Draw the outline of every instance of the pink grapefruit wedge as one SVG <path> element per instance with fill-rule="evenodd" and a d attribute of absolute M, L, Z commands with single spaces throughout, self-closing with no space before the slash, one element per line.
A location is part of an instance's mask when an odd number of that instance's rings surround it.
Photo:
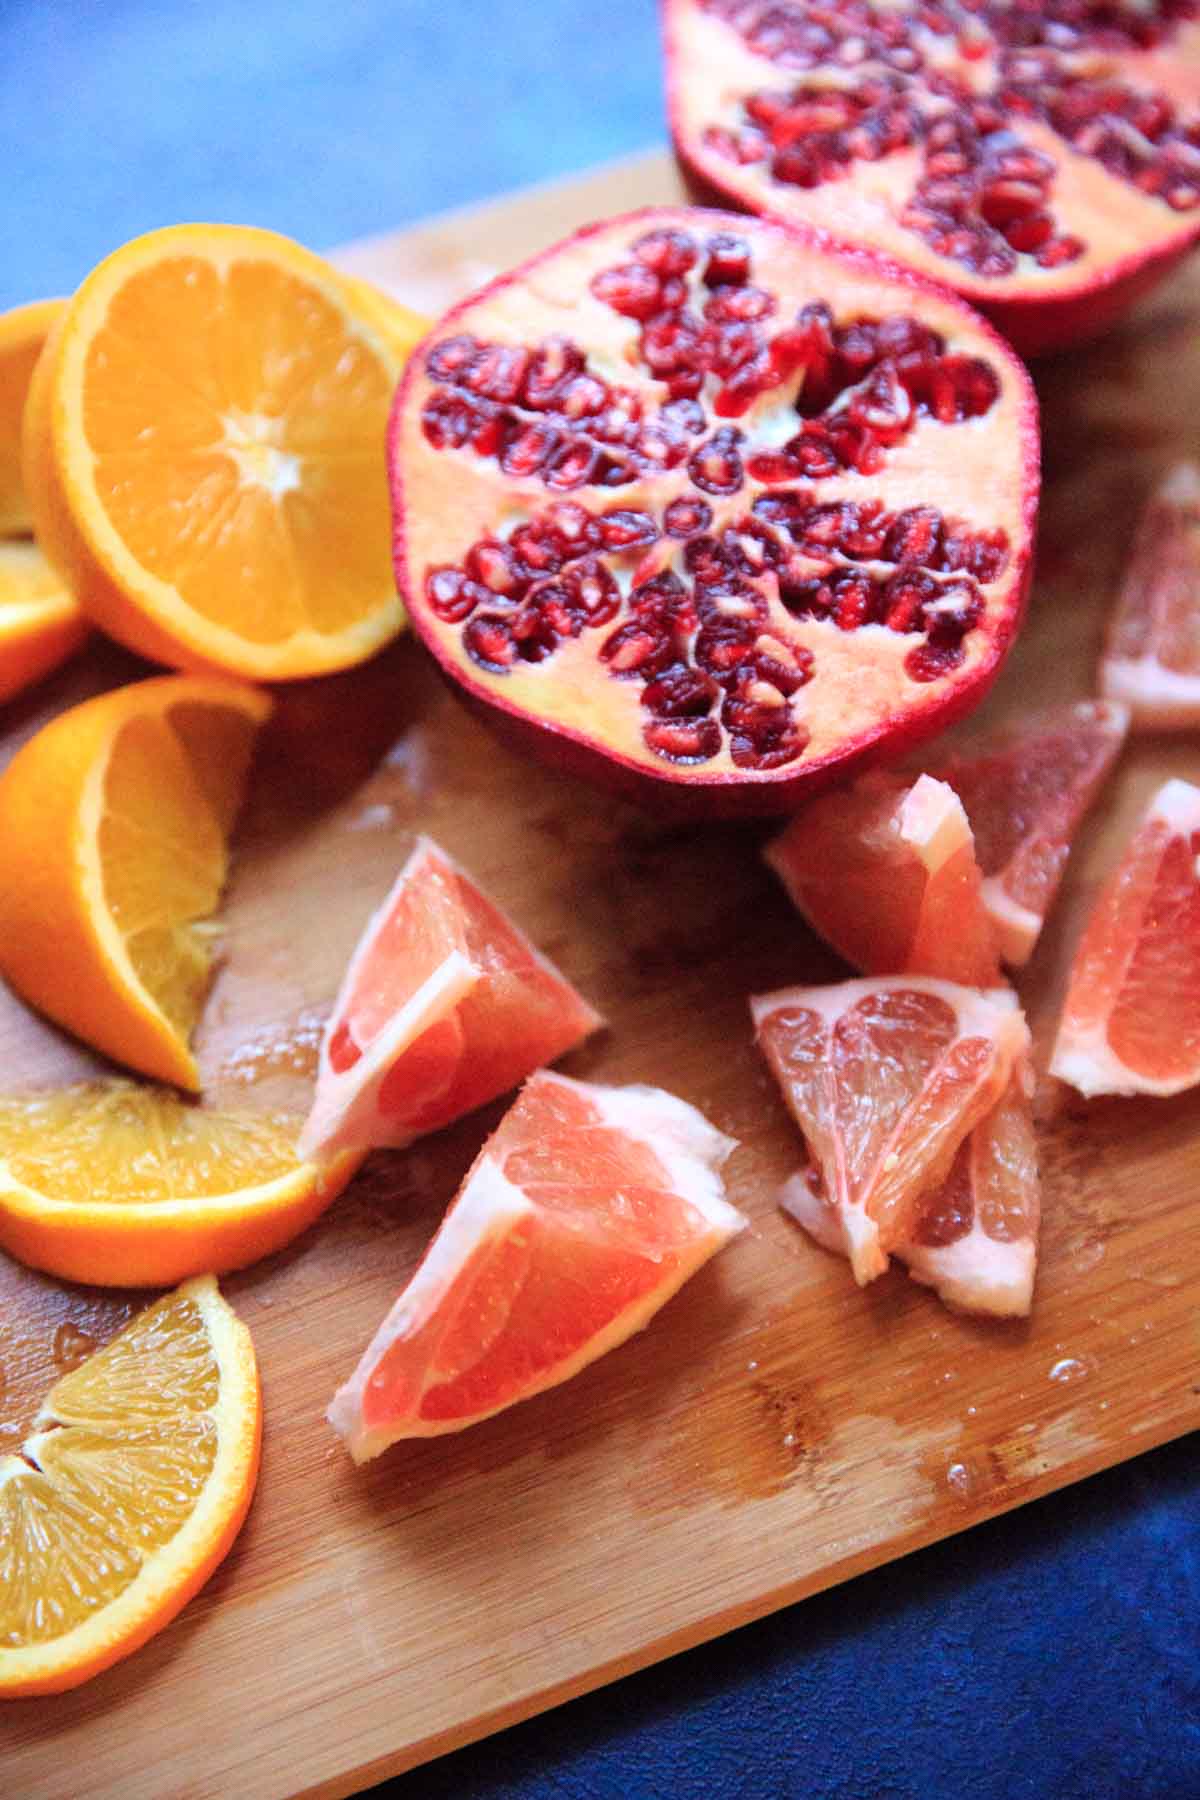
<path fill-rule="evenodd" d="M 534 1075 L 481 1152 L 421 1263 L 380 1327 L 353 1375 L 335 1396 L 328 1416 L 357 1463 L 373 1458 L 397 1439 L 455 1432 L 563 1381 L 638 1331 L 703 1263 L 746 1223 L 726 1200 L 719 1170 L 735 1145 L 688 1104 L 656 1088 L 595 1086 L 544 1071 Z"/>
<path fill-rule="evenodd" d="M 1200 467 L 1190 461 L 1174 465 L 1144 507 L 1111 619 L 1099 673 L 1100 693 L 1129 707 L 1136 728 L 1187 730 L 1200 726 Z"/>

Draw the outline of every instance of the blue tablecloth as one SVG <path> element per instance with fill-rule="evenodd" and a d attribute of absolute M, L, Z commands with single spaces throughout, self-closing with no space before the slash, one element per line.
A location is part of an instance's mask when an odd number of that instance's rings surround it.
<path fill-rule="evenodd" d="M 454 1800 L 773 1800 L 1200 1800 L 1200 1455 L 1188 1440 L 875 1573 L 392 1783 L 388 1793 Z M 136 232 L 189 217 L 255 221 L 323 246 L 646 146 L 663 135 L 655 0 L 490 0 L 484 7 L 438 0 L 203 0 L 6 0 L 0 10 L 0 307 L 73 287 L 99 256 Z"/>

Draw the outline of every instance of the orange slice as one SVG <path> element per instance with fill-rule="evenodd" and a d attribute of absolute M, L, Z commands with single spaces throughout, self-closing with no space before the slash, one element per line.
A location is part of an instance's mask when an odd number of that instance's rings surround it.
<path fill-rule="evenodd" d="M 27 1264 L 67 1280 L 107 1286 L 166 1286 L 198 1273 L 243 1267 L 279 1249 L 308 1227 L 350 1180 L 362 1158 L 345 1154 L 326 1167 L 300 1161 L 295 1149 L 296 1119 L 262 1112 L 203 1110 L 172 1093 L 118 1080 L 0 1098 L 0 1246 Z"/>
<path fill-rule="evenodd" d="M 235 1540 L 253 1496 L 259 1461 L 261 1414 L 257 1367 L 249 1334 L 221 1297 L 211 1276 L 192 1281 L 140 1313 L 112 1342 L 55 1384 L 20 1454 L 0 1458 L 0 1698 L 56 1693 L 78 1685 L 139 1648 L 170 1621 L 213 1573 Z"/>
<path fill-rule="evenodd" d="M 899 777 L 875 773 L 806 807 L 763 852 L 807 922 L 853 966 L 866 973 L 920 973 L 983 988 L 1001 979 L 992 929 L 981 899 L 981 880 L 967 819 L 957 795 L 943 783 L 924 775 L 911 783 Z"/>
<path fill-rule="evenodd" d="M 274 233 L 236 226 L 183 225 L 147 234 L 116 251 L 85 280 L 51 334 L 31 388 L 25 423 L 25 474 L 37 535 L 97 624 L 134 649 L 167 664 L 276 680 L 316 674 L 358 663 L 396 634 L 404 620 L 390 569 L 390 511 L 383 453 L 385 424 L 401 361 L 375 322 L 359 312 L 344 281 L 320 258 Z"/>
<path fill-rule="evenodd" d="M 534 1076 L 481 1152 L 420 1265 L 379 1329 L 353 1376 L 337 1394 L 328 1415 L 358 1463 L 370 1459 L 398 1439 L 454 1432 L 559 1383 L 645 1326 L 688 1277 L 746 1223 L 725 1199 L 719 1169 L 735 1146 L 687 1103 L 651 1087 L 606 1088 L 543 1072 Z"/>
<path fill-rule="evenodd" d="M 422 836 L 355 950 L 323 1037 L 313 1109 L 300 1137 L 301 1152 L 310 1156 L 348 1148 L 399 1146 L 441 1127 L 515 1087 L 536 1069 L 565 1053 L 601 1024 L 600 1017 L 458 865 L 430 839 Z"/>
<path fill-rule="evenodd" d="M 406 362 L 414 349 L 430 331 L 432 321 L 409 308 L 385 290 L 360 277 L 342 274 L 340 278 L 358 314 L 373 323 L 401 361 Z"/>
<path fill-rule="evenodd" d="M 8 699 L 52 671 L 82 644 L 87 634 L 87 623 L 76 601 L 32 539 L 0 540 L 0 703 Z"/>
<path fill-rule="evenodd" d="M 889 1254 L 911 1237 L 922 1198 L 946 1179 L 964 1138 L 1002 1096 L 1017 1058 L 1028 1050 L 1029 1036 L 1014 995 L 1005 988 L 986 993 L 929 978 L 906 975 L 874 978 L 821 987 L 786 989 L 750 1000 L 758 1042 L 805 1137 L 860 1286 L 886 1270 Z"/>
<path fill-rule="evenodd" d="M 210 978 L 211 925 L 227 872 L 227 836 L 238 810 L 258 728 L 272 710 L 269 697 L 249 687 L 218 679 L 160 677 L 111 691 L 58 715 L 20 749 L 0 779 L 0 972 L 26 1000 L 95 1047 L 146 1074 L 195 1089 L 199 1077 L 188 1045 Z"/>
<path fill-rule="evenodd" d="M 22 421 L 27 395 L 35 366 L 50 330 L 65 309 L 66 301 L 53 299 L 20 306 L 0 314 L 0 537 L 31 531 L 32 517 L 23 482 L 21 463 Z"/>
<path fill-rule="evenodd" d="M 1151 496 L 1139 521 L 1121 588 L 1115 605 L 1099 672 L 1100 693 L 1129 707 L 1136 728 L 1193 730 L 1200 722 L 1200 468 L 1191 461 L 1175 465 Z"/>
<path fill-rule="evenodd" d="M 1086 701 L 1059 706 L 1026 717 L 1015 725 L 958 753 L 935 771 L 960 796 L 969 819 L 983 882 L 983 900 L 991 916 L 1004 961 L 1021 967 L 1031 955 L 1046 916 L 1058 892 L 1074 836 L 1120 753 L 1130 721 L 1126 707 L 1110 702 Z"/>
<path fill-rule="evenodd" d="M 1049 1071 L 1088 1096 L 1104 1093 L 1170 1095 L 1194 1085 L 1200 1077 L 1200 788 L 1175 778 L 1161 786 L 1094 905 L 1075 955 Z"/>

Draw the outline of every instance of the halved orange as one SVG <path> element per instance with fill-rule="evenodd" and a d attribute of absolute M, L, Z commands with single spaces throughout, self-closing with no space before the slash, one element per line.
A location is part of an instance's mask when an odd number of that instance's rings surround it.
<path fill-rule="evenodd" d="M 188 1283 L 141 1312 L 109 1345 L 57 1381 L 20 1453 L 0 1458 L 0 1699 L 49 1694 L 75 1687 L 139 1648 L 170 1621 L 213 1573 L 237 1537 L 253 1496 L 259 1464 L 262 1407 L 252 1339 L 207 1276 Z"/>
<path fill-rule="evenodd" d="M 1123 580 L 1113 610 L 1099 672 L 1099 688 L 1104 697 L 1128 705 L 1136 728 L 1194 730 L 1200 722 L 1200 469 L 1194 461 L 1175 463 L 1148 499 L 1138 523 Z"/>
<path fill-rule="evenodd" d="M 278 234 L 246 227 L 196 224 L 154 231 L 115 252 L 86 278 L 52 332 L 32 385 L 25 421 L 25 476 L 37 535 L 96 623 L 140 653 L 171 665 L 276 681 L 317 674 L 360 662 L 397 633 L 404 621 L 390 566 L 390 510 L 383 454 L 385 424 L 401 361 L 376 320 L 359 310 L 344 279 L 320 258 Z"/>
<path fill-rule="evenodd" d="M 873 977 L 829 986 L 785 989 L 750 1000 L 758 1041 L 807 1144 L 836 1228 L 861 1286 L 886 1270 L 889 1255 L 911 1239 L 922 1199 L 946 1180 L 963 1139 L 1002 1098 L 1017 1059 L 1028 1051 L 1029 1035 L 1014 994 L 1008 988 L 982 992 L 924 976 Z"/>
<path fill-rule="evenodd" d="M 82 644 L 87 635 L 87 621 L 76 601 L 33 539 L 0 539 L 0 703 L 8 699 L 52 671 Z"/>
<path fill-rule="evenodd" d="M 301 1161 L 296 1149 L 296 1118 L 276 1114 L 202 1109 L 165 1090 L 117 1080 L 0 1097 L 0 1247 L 29 1265 L 71 1281 L 110 1286 L 166 1286 L 198 1273 L 243 1267 L 279 1249 L 308 1227 L 344 1187 L 363 1159 L 348 1153 L 322 1165 Z"/>
<path fill-rule="evenodd" d="M 1075 954 L 1049 1071 L 1088 1096 L 1104 1093 L 1171 1095 L 1200 1082 L 1200 787 L 1174 778 L 1160 787 L 1096 901 Z"/>
<path fill-rule="evenodd" d="M 398 1439 L 454 1432 L 559 1383 L 640 1330 L 696 1269 L 746 1223 L 725 1198 L 719 1169 L 735 1146 L 689 1104 L 649 1087 L 606 1088 L 543 1071 L 532 1077 L 474 1164 L 423 1260 L 381 1326 L 354 1374 L 336 1396 L 328 1415 L 358 1463 L 373 1457 Z"/>
<path fill-rule="evenodd" d="M 518 1086 L 532 1071 L 566 1053 L 602 1023 L 598 1015 L 554 966 L 436 843 L 422 836 L 356 948 L 323 1036 L 313 1108 L 301 1134 L 301 1151 L 310 1156 L 347 1148 L 403 1146 Z"/>
<path fill-rule="evenodd" d="M 983 904 L 971 830 L 957 794 L 926 774 L 915 780 L 875 772 L 805 808 L 763 852 L 805 919 L 852 965 L 865 973 L 920 973 L 979 987 L 995 986 L 1000 976 L 993 931 Z"/>
<path fill-rule="evenodd" d="M 50 330 L 65 309 L 66 302 L 57 298 L 19 306 L 0 314 L 0 537 L 31 531 L 32 518 L 22 476 L 21 459 L 22 418 L 33 371 Z"/>
<path fill-rule="evenodd" d="M 240 804 L 258 729 L 272 709 L 270 698 L 249 686 L 214 678 L 160 677 L 108 692 L 58 715 L 19 750 L 0 779 L 0 972 L 27 1001 L 104 1053 L 146 1074 L 194 1089 L 199 1079 L 188 1043 L 210 979 L 212 920 L 227 873 L 227 838 Z"/>

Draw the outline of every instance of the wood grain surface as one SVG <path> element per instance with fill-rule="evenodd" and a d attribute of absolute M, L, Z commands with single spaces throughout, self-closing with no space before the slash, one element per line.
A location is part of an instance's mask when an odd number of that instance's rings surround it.
<path fill-rule="evenodd" d="M 863 1293 L 775 1209 L 774 1189 L 798 1162 L 798 1140 L 750 1039 L 747 992 L 837 974 L 758 862 L 759 829 L 670 829 L 512 758 L 444 692 L 415 644 L 405 641 L 362 672 L 286 692 L 257 770 L 226 911 L 226 952 L 200 1038 L 209 1098 L 304 1108 L 322 1019 L 353 941 L 421 828 L 461 859 L 604 1011 L 611 1028 L 564 1066 L 581 1076 L 667 1085 L 739 1139 L 729 1188 L 753 1227 L 673 1301 L 647 1332 L 566 1385 L 462 1435 L 403 1446 L 356 1472 L 321 1416 L 421 1252 L 499 1106 L 403 1153 L 377 1157 L 323 1221 L 286 1252 L 224 1284 L 253 1331 L 263 1370 L 268 1424 L 261 1486 L 246 1528 L 225 1566 L 173 1627 L 135 1657 L 74 1694 L 0 1708 L 0 1786 L 23 1799 L 120 1794 L 123 1800 L 342 1794 L 1150 1447 L 1200 1423 L 1200 1237 L 1193 1222 L 1200 1163 L 1200 1092 L 1171 1101 L 1066 1103 L 1042 1133 L 1046 1218 L 1033 1319 L 997 1325 L 956 1318 L 897 1270 Z M 1102 620 L 1143 493 L 1167 460 L 1192 448 L 1200 403 L 1200 269 L 1181 274 L 1102 347 L 1040 370 L 1047 475 L 1038 575 L 1030 623 L 978 725 L 1089 687 Z M 591 216 L 679 194 L 670 162 L 659 154 L 344 251 L 343 262 L 429 309 Z M 14 1446 L 57 1370 L 109 1335 L 143 1297 L 68 1290 L 0 1258 L 0 1449 Z M 1129 753 L 1073 857 L 1064 899 L 1020 988 L 1043 1033 L 1083 907 L 1139 807 L 1160 777 L 1200 772 L 1195 743 L 1142 738 Z M 0 994 L 0 1052 L 6 1085 L 44 1085 L 93 1067 L 86 1056 Z M 48 715 L 84 693 L 140 672 L 128 657 L 99 647 L 1 718 L 5 755 Z"/>

